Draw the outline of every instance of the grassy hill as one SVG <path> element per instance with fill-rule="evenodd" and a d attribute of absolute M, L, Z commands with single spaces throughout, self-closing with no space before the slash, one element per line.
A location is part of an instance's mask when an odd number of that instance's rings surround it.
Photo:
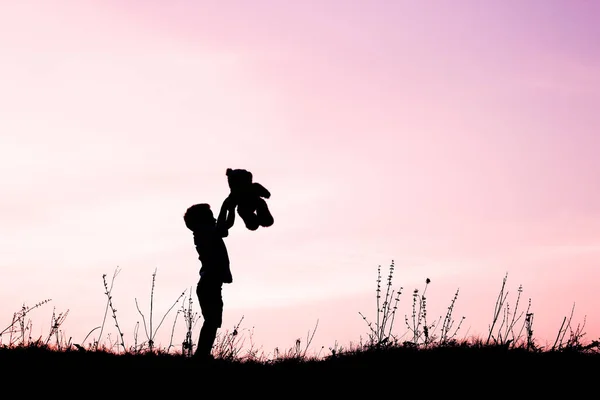
<path fill-rule="evenodd" d="M 309 339 L 304 350 L 297 341 L 296 347 L 270 358 L 252 351 L 241 352 L 236 330 L 221 335 L 213 348 L 214 359 L 209 362 L 198 362 L 191 357 L 194 346 L 191 331 L 193 316 L 182 309 L 189 329 L 181 350 L 155 348 L 150 340 L 127 348 L 121 337 L 108 346 L 100 343 L 101 334 L 86 346 L 63 341 L 58 332 L 66 314 L 54 315 L 48 337 L 34 340 L 28 337 L 26 317 L 30 311 L 46 303 L 41 302 L 32 307 L 24 307 L 14 315 L 10 325 L 0 332 L 0 376 L 6 389 L 17 386 L 16 381 L 26 381 L 19 387 L 29 394 L 78 393 L 87 397 L 96 393 L 104 397 L 115 396 L 170 393 L 170 398 L 177 392 L 196 396 L 205 390 L 218 391 L 227 396 L 296 397 L 352 396 L 385 397 L 493 397 L 568 396 L 595 391 L 600 380 L 600 341 L 585 341 L 584 325 L 574 323 L 566 316 L 553 344 L 546 348 L 538 346 L 533 336 L 533 314 L 528 308 L 519 312 L 519 298 L 510 313 L 506 304 L 505 277 L 498 295 L 493 319 L 487 337 L 456 340 L 462 319 L 455 321 L 452 314 L 458 291 L 444 317 L 432 322 L 427 322 L 426 303 L 427 279 L 423 292 L 415 290 L 412 295 L 412 315 L 405 319 L 408 340 L 402 340 L 392 332 L 400 293 L 392 288 L 393 261 L 384 286 L 379 267 L 376 293 L 378 314 L 373 322 L 364 317 L 368 334 L 367 341 L 347 347 L 331 348 L 327 356 L 308 355 Z M 112 307 L 110 286 L 105 281 L 107 305 L 118 328 L 117 312 Z"/>
<path fill-rule="evenodd" d="M 409 396 L 431 398 L 439 396 L 450 397 L 474 396 L 488 398 L 508 395 L 512 398 L 524 398 L 530 396 L 574 396 L 578 393 L 596 392 L 600 374 L 600 354 L 597 342 L 582 348 L 545 351 L 472 343 L 454 343 L 449 345 L 418 348 L 408 345 L 394 345 L 383 347 L 365 347 L 319 359 L 307 357 L 285 357 L 275 361 L 261 361 L 250 359 L 217 359 L 207 363 L 201 363 L 183 355 L 157 352 L 136 354 L 117 354 L 104 351 L 58 351 L 39 346 L 32 346 L 0 349 L 0 364 L 5 382 L 12 377 L 37 376 L 57 383 L 66 379 L 72 383 L 68 386 L 73 390 L 80 385 L 88 389 L 89 380 L 100 380 L 108 396 L 112 390 L 116 394 L 162 391 L 174 384 L 172 391 L 184 391 L 187 384 L 189 389 L 215 386 L 229 396 L 282 393 L 283 397 L 336 395 L 340 396 L 397 397 Z M 29 389 L 30 393 L 48 388 L 34 386 Z"/>

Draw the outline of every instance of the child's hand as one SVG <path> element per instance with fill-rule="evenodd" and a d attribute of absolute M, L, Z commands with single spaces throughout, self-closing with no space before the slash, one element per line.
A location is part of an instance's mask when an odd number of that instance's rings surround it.
<path fill-rule="evenodd" d="M 226 208 L 231 209 L 235 208 L 236 206 L 236 202 L 234 198 L 230 195 L 224 200 L 223 204 Z"/>

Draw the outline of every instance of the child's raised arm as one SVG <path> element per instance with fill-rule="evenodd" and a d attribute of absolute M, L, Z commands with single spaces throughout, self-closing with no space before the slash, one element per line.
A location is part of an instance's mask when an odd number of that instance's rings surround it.
<path fill-rule="evenodd" d="M 223 201 L 217 221 L 216 225 L 217 229 L 222 237 L 228 237 L 228 230 L 233 226 L 235 219 L 235 204 L 229 196 Z"/>

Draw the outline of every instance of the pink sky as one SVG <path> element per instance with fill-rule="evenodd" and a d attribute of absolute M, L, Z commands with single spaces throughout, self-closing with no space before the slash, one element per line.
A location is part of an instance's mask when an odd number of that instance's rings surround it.
<path fill-rule="evenodd" d="M 395 333 L 404 334 L 403 314 L 410 314 L 411 291 L 430 277 L 429 316 L 443 315 L 457 287 L 461 290 L 455 310 L 457 319 L 465 315 L 462 334 L 485 335 L 504 274 L 508 273 L 509 302 L 521 283 L 525 300 L 531 296 L 535 334 L 541 342 L 553 341 L 562 319 L 576 302 L 575 321 L 586 317 L 588 338 L 600 336 L 597 293 L 600 246 L 600 52 L 600 3 L 585 1 L 341 1 L 258 1 L 57 0 L 53 2 L 23 0 L 0 3 L 0 228 L 0 325 L 2 330 L 23 302 L 29 305 L 50 297 L 54 301 L 31 314 L 35 334 L 47 333 L 52 309 L 70 312 L 63 329 L 76 343 L 103 320 L 105 299 L 101 276 L 120 268 L 113 299 L 128 344 L 138 317 L 135 300 L 148 309 L 151 276 L 156 267 L 155 318 L 161 317 L 182 291 L 196 286 L 200 264 L 181 215 L 190 204 L 207 201 L 216 209 L 228 193 L 225 168 L 246 168 L 273 193 L 268 203 L 276 219 L 272 228 L 249 232 L 238 219 L 227 240 L 235 282 L 224 287 L 224 328 L 231 328 L 244 315 L 243 327 L 254 328 L 253 340 L 266 350 L 291 347 L 320 321 L 312 344 L 315 349 L 358 340 L 369 331 L 358 311 L 375 318 L 375 282 L 378 264 L 385 270 L 393 258 L 396 264 L 395 284 L 404 287 Z M 174 314 L 170 314 L 156 341 L 168 342 Z"/>

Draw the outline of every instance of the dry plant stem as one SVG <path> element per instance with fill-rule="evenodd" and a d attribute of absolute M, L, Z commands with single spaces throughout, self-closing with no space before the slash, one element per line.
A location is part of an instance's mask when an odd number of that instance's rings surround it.
<path fill-rule="evenodd" d="M 194 325 L 194 320 L 196 315 L 192 311 L 192 290 L 190 287 L 190 295 L 188 301 L 188 307 L 186 311 L 184 308 L 184 317 L 186 325 L 186 333 L 184 342 L 182 344 L 182 352 L 188 356 L 191 356 L 193 351 L 193 345 L 192 332 Z"/>
<path fill-rule="evenodd" d="M 412 342 L 407 342 L 412 345 L 417 346 L 422 335 L 424 338 L 422 343 L 426 346 L 432 342 L 432 337 L 430 333 L 430 329 L 437 325 L 435 322 L 430 326 L 427 324 L 426 291 L 430 282 L 431 282 L 429 278 L 426 279 L 425 287 L 421 296 L 419 296 L 419 290 L 415 288 L 413 292 L 412 311 L 411 318 L 412 322 L 412 326 L 406 314 L 405 316 L 405 323 L 409 331 L 413 333 L 413 338 Z M 421 325 L 423 329 L 421 332 Z M 417 305 L 417 300 L 418 302 L 418 308 Z"/>
<path fill-rule="evenodd" d="M 451 301 L 450 305 L 447 310 L 446 314 L 441 327 L 440 344 L 446 344 L 453 341 L 459 330 L 465 318 L 464 315 L 461 319 L 453 334 L 449 335 L 451 329 L 455 322 L 452 316 L 454 309 L 454 307 L 458 297 L 460 289 L 457 289 L 454 296 Z"/>
<path fill-rule="evenodd" d="M 173 343 L 174 333 L 177 321 L 179 314 L 179 309 L 175 316 L 173 323 L 170 337 L 169 344 L 167 348 L 167 354 L 173 346 Z"/>
<path fill-rule="evenodd" d="M 389 269 L 385 299 L 381 303 L 381 266 L 378 266 L 377 275 L 376 304 L 377 302 L 376 321 L 374 325 L 360 312 L 358 313 L 366 323 L 370 331 L 369 336 L 369 346 L 379 346 L 390 343 L 392 338 L 392 330 L 396 312 L 398 307 L 399 298 L 403 288 L 401 286 L 397 292 L 392 289 L 392 282 L 394 270 L 394 261 L 392 260 Z M 392 300 L 394 303 L 392 308 L 391 306 Z"/>
<path fill-rule="evenodd" d="M 135 353 L 138 353 L 139 351 L 138 344 L 139 326 L 140 326 L 139 321 L 137 321 L 134 327 L 134 346 L 133 348 Z"/>
<path fill-rule="evenodd" d="M 262 346 L 261 348 L 256 348 L 256 344 L 254 343 L 253 336 L 254 327 L 250 330 L 249 337 L 250 345 L 247 351 L 246 350 L 246 354 L 243 358 L 243 360 L 250 361 L 257 361 L 264 360 L 264 350 L 260 356 L 259 357 L 258 352 L 262 350 Z"/>
<path fill-rule="evenodd" d="M 182 313 L 184 314 L 184 318 L 186 318 L 186 310 L 184 304 L 186 303 L 182 302 L 182 309 L 177 311 L 176 315 L 175 316 L 171 332 L 169 345 L 167 349 L 167 353 L 169 352 L 172 347 L 174 347 L 173 343 L 174 333 L 179 314 Z M 191 312 L 192 300 L 191 295 L 192 291 L 190 287 L 189 304 L 189 309 Z M 187 289 L 182 293 L 182 297 L 184 296 L 187 290 Z M 187 338 L 187 333 L 186 335 L 186 340 Z M 191 332 L 190 335 L 191 337 Z"/>
<path fill-rule="evenodd" d="M 95 350 L 97 350 L 103 334 L 105 324 L 109 309 L 114 309 L 112 305 L 112 290 L 114 286 L 114 282 L 116 277 L 120 271 L 118 266 L 113 273 L 113 277 L 112 277 L 110 286 L 109 288 L 106 279 L 106 274 L 102 274 L 103 283 L 105 290 L 105 295 L 107 296 L 107 300 L 105 308 L 105 312 L 101 326 L 98 338 L 94 343 Z M 116 314 L 115 316 L 115 322 L 116 320 Z M 114 310 L 113 313 L 114 316 Z"/>
<path fill-rule="evenodd" d="M 531 299 L 532 298 L 528 299 L 528 306 L 525 312 L 525 319 L 517 336 L 515 337 L 513 334 L 515 344 L 521 341 L 521 338 L 523 334 L 523 330 L 525 330 L 527 335 L 527 327 L 528 323 L 527 318 L 531 318 L 532 317 L 528 317 L 530 313 L 531 305 Z M 530 324 L 533 321 L 529 321 Z"/>
<path fill-rule="evenodd" d="M 530 311 L 531 307 L 531 299 L 528 300 L 528 306 L 526 310 L 519 313 L 520 301 L 523 290 L 522 285 L 519 285 L 517 298 L 516 299 L 514 310 L 511 311 L 510 304 L 506 301 L 509 293 L 505 291 L 506 285 L 507 275 L 505 275 L 495 306 L 493 319 L 492 323 L 489 327 L 488 337 L 485 343 L 488 346 L 493 339 L 494 344 L 509 347 L 523 346 L 522 342 L 523 330 L 527 332 L 532 329 L 533 318 Z M 525 314 L 525 319 L 517 335 L 515 332 L 517 323 L 522 319 Z M 502 322 L 497 326 L 500 313 L 502 313 Z M 526 340 L 525 345 L 530 347 L 534 344 Z"/>
<path fill-rule="evenodd" d="M 526 332 L 526 346 L 527 350 L 532 350 L 536 349 L 536 347 L 533 338 L 533 320 L 534 314 L 532 313 L 527 313 L 526 316 L 525 320 Z"/>
<path fill-rule="evenodd" d="M 106 317 L 109 307 L 112 313 L 112 317 L 115 322 L 115 326 L 118 332 L 120 341 L 119 344 L 123 349 L 123 351 L 126 351 L 124 340 L 124 336 L 120 328 L 117 318 L 116 313 L 117 311 L 112 302 L 112 292 L 114 285 L 115 277 L 119 274 L 120 270 L 117 266 L 114 272 L 111 281 L 110 289 L 106 281 L 106 274 L 103 274 L 103 281 L 105 289 L 105 293 L 107 297 L 107 304 L 100 334 L 97 343 L 98 344 L 100 342 L 103 329 L 106 319 Z M 97 350 L 97 344 L 96 348 Z"/>
<path fill-rule="evenodd" d="M 377 271 L 377 288 L 376 293 L 377 307 L 376 320 L 376 324 L 377 332 L 379 332 L 380 322 L 380 314 L 382 311 L 380 307 L 381 289 L 381 267 L 379 264 Z M 378 336 L 376 340 L 379 340 Z"/>
<path fill-rule="evenodd" d="M 317 319 L 315 327 L 313 330 L 312 335 L 310 334 L 310 330 L 308 331 L 307 336 L 306 345 L 304 350 L 302 353 L 302 358 L 305 358 L 309 347 L 312 342 L 314 338 L 314 336 L 318 327 L 319 320 Z"/>
<path fill-rule="evenodd" d="M 503 309 L 503 305 L 509 293 L 504 293 L 507 277 L 507 273 L 503 279 L 502 285 L 495 305 L 493 318 L 491 326 L 489 328 L 489 333 L 486 341 L 486 345 L 489 344 L 492 337 L 493 331 L 499 317 L 499 316 Z"/>
<path fill-rule="evenodd" d="M 392 277 L 393 275 L 393 267 L 394 269 L 393 262 L 390 266 L 388 275 L 387 280 L 385 300 L 382 306 L 382 313 L 381 326 L 378 326 L 380 333 L 384 330 L 385 325 L 387 318 L 386 318 L 389 313 L 389 303 Z M 384 338 L 380 337 L 377 339 L 381 340 Z"/>
<path fill-rule="evenodd" d="M 587 316 L 584 316 L 582 324 L 578 324 L 575 330 L 570 329 L 570 333 L 568 343 L 568 348 L 572 349 L 575 348 L 578 350 L 583 346 L 581 342 L 581 338 L 587 334 L 584 331 L 587 319 Z"/>
<path fill-rule="evenodd" d="M 85 347 L 85 343 L 87 339 L 95 330 L 100 329 L 101 329 L 101 326 L 97 326 L 99 327 L 96 327 L 91 330 L 88 333 L 81 342 L 82 343 L 83 343 Z M 74 345 L 78 348 L 82 348 L 81 345 Z M 92 345 L 89 347 L 93 347 L 96 345 Z"/>
<path fill-rule="evenodd" d="M 585 334 L 583 330 L 585 326 L 586 320 L 585 315 L 583 325 L 578 324 L 577 328 L 574 331 L 571 327 L 571 323 L 574 314 L 575 302 L 572 307 L 571 312 L 568 318 L 564 317 L 560 328 L 558 332 L 557 337 L 551 349 L 552 350 L 562 350 L 567 349 L 571 350 L 575 349 L 579 350 L 583 347 L 581 340 Z M 566 342 L 563 340 L 568 330 L 569 332 L 569 337 Z"/>
<path fill-rule="evenodd" d="M 216 339 L 214 347 L 217 357 L 224 359 L 231 360 L 235 359 L 241 350 L 241 346 L 243 345 L 243 339 L 239 333 L 240 326 L 245 316 L 242 316 L 239 322 L 234 327 L 233 331 L 230 334 L 228 330 L 223 334 L 219 334 Z"/>
<path fill-rule="evenodd" d="M 193 289 L 194 288 L 190 288 L 188 300 L 188 305 L 186 309 L 185 302 L 182 302 L 182 309 L 177 311 L 183 313 L 185 325 L 186 325 L 186 332 L 184 341 L 182 343 L 182 354 L 185 356 L 191 357 L 193 353 L 193 342 L 192 335 L 193 329 L 199 318 L 197 314 L 192 311 L 193 301 L 192 297 Z"/>
<path fill-rule="evenodd" d="M 385 310 L 383 314 L 383 323 L 380 332 L 379 343 L 384 341 L 388 342 L 392 336 L 392 329 L 395 317 L 396 312 L 398 307 L 399 297 L 401 293 L 402 287 L 398 288 L 400 289 L 396 291 L 396 296 L 394 299 L 394 291 L 392 288 L 392 283 L 393 273 L 395 268 L 393 259 L 389 268 L 388 282 L 387 285 L 386 298 L 385 300 L 386 306 Z M 393 307 L 394 308 L 390 309 L 390 304 L 392 300 L 394 303 Z M 386 334 L 386 325 L 388 329 Z"/>
<path fill-rule="evenodd" d="M 427 323 L 427 316 L 426 297 L 425 295 L 430 281 L 427 277 L 425 287 L 423 293 L 419 299 L 419 325 L 422 319 L 423 328 L 424 342 L 426 346 L 429 344 L 430 340 L 429 327 Z M 415 345 L 417 342 L 415 339 Z"/>
<path fill-rule="evenodd" d="M 135 299 L 135 303 L 138 311 L 142 318 L 147 339 L 148 347 L 150 352 L 154 351 L 154 340 L 156 335 L 158 331 L 162 325 L 166 317 L 170 312 L 178 303 L 185 295 L 185 289 L 177 299 L 171 306 L 163 316 L 161 320 L 155 330 L 153 327 L 153 303 L 155 286 L 156 272 L 156 268 L 152 276 L 152 282 L 150 298 L 150 305 L 149 326 L 149 330 L 146 324 L 146 320 L 144 315 L 141 311 L 136 297 Z"/>
<path fill-rule="evenodd" d="M 152 335 L 153 329 L 153 302 L 155 285 L 155 281 L 157 269 L 156 268 L 154 272 L 152 275 L 152 282 L 150 300 L 150 307 L 149 324 L 149 328 L 151 333 L 151 337 L 149 338 L 149 342 L 150 350 L 152 350 L 153 344 L 154 344 Z"/>
<path fill-rule="evenodd" d="M 5 328 L 0 332 L 0 337 L 6 333 L 10 334 L 11 339 L 9 339 L 9 343 L 12 342 L 12 337 L 14 330 L 15 325 L 19 324 L 22 331 L 25 329 L 24 324 L 24 317 L 32 311 L 51 301 L 51 299 L 47 299 L 37 303 L 31 307 L 26 307 L 24 303 L 20 310 L 14 313 L 11 323 Z"/>
<path fill-rule="evenodd" d="M 511 321 L 507 324 L 504 336 L 506 338 L 512 335 L 513 344 L 515 340 L 514 329 L 515 324 L 522 318 L 523 312 L 520 313 L 517 318 L 517 315 L 521 296 L 523 289 L 521 284 L 518 289 L 518 293 L 515 305 L 515 308 L 513 312 Z"/>
<path fill-rule="evenodd" d="M 571 322 L 573 317 L 575 306 L 575 304 L 573 304 L 571 311 L 571 312 L 567 321 L 567 324 L 561 336 L 559 344 L 559 347 L 562 347 L 565 335 L 567 331 L 567 330 L 571 331 Z"/>
<path fill-rule="evenodd" d="M 55 307 L 51 317 L 51 325 L 50 330 L 44 344 L 48 345 L 50 340 L 53 335 L 55 336 L 56 345 L 60 350 L 59 333 L 59 328 L 63 323 L 67 316 L 69 312 L 69 310 L 63 313 L 59 313 L 57 317 L 55 311 Z"/>

